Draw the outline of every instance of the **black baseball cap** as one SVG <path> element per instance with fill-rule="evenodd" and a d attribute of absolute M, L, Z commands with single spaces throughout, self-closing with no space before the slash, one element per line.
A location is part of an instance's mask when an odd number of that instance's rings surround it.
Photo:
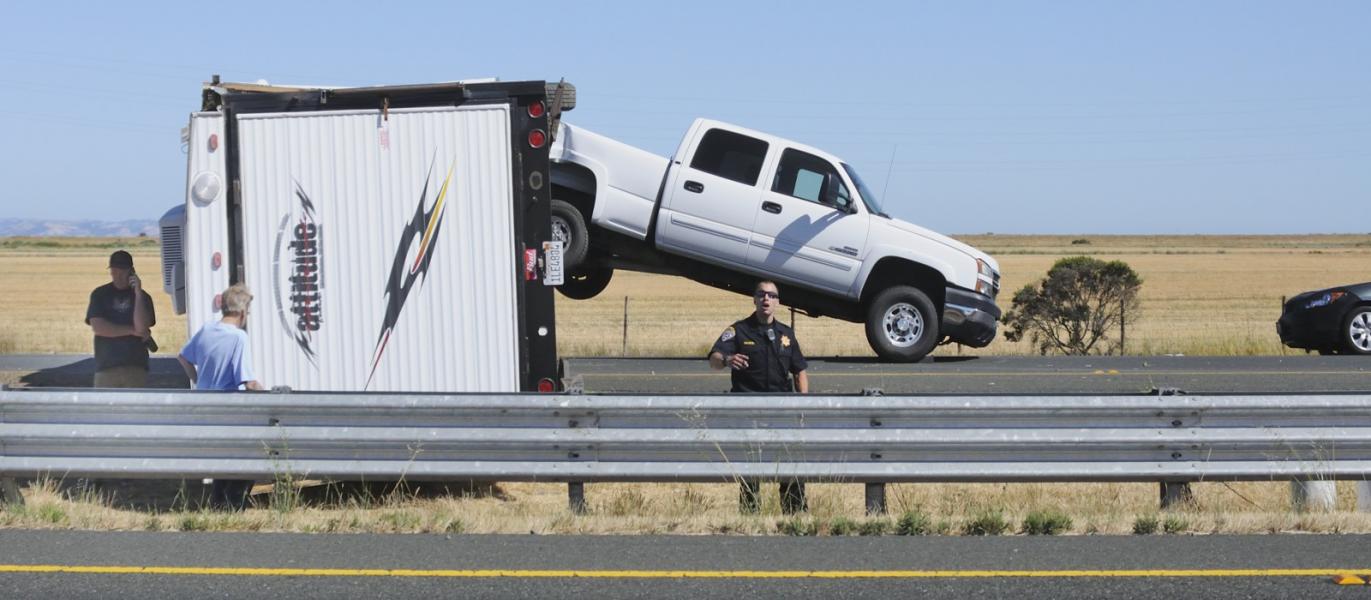
<path fill-rule="evenodd" d="M 113 268 L 122 268 L 129 269 L 133 268 L 133 260 L 131 254 L 123 250 L 117 250 L 110 255 L 108 267 Z"/>

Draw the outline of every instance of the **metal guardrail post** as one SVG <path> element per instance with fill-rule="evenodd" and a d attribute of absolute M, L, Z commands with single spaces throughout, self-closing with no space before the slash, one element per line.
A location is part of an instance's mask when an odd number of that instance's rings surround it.
<path fill-rule="evenodd" d="M 1371 481 L 1358 481 L 1356 484 L 1357 510 L 1360 512 L 1371 512 Z"/>
<path fill-rule="evenodd" d="M 886 510 L 885 483 L 865 483 L 865 506 L 867 515 L 882 515 L 886 514 Z"/>
<path fill-rule="evenodd" d="M 1193 502 L 1193 492 L 1188 482 L 1164 481 L 1160 483 L 1160 508 L 1163 510 L 1179 507 L 1181 505 Z"/>
<path fill-rule="evenodd" d="M 25 501 L 15 478 L 0 478 L 0 502 L 8 505 L 23 506 Z"/>
<path fill-rule="evenodd" d="M 568 482 L 568 507 L 571 512 L 578 515 L 587 513 L 587 504 L 585 499 L 584 482 Z"/>
<path fill-rule="evenodd" d="M 1295 480 L 1290 482 L 1291 496 L 1291 503 L 1295 512 L 1332 512 L 1336 506 L 1336 485 L 1334 481 Z"/>
<path fill-rule="evenodd" d="M 807 499 L 805 489 L 805 484 L 801 481 L 795 481 L 782 481 L 780 484 L 780 497 L 782 512 L 784 514 L 796 514 L 807 510 Z"/>

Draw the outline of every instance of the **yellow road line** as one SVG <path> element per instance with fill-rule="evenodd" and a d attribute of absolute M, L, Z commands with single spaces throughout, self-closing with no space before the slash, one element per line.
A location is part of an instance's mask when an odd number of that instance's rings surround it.
<path fill-rule="evenodd" d="M 866 579 L 889 578 L 995 578 L 999 577 L 1034 578 L 1176 578 L 1231 577 L 1329 577 L 1349 573 L 1371 572 L 1371 569 L 1171 569 L 1145 570 L 983 570 L 785 571 L 649 570 L 534 570 L 512 569 L 448 570 L 398 569 L 270 568 L 133 566 L 26 565 L 0 565 L 0 573 L 54 573 L 87 574 L 266 576 L 315 577 L 418 577 L 441 578 L 567 578 L 656 579 L 696 578 L 707 579 Z"/>

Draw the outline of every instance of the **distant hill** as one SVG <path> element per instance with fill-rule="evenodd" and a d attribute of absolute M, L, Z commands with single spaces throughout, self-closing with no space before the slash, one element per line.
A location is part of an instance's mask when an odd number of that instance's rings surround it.
<path fill-rule="evenodd" d="M 50 236 L 89 237 L 133 237 L 143 234 L 154 237 L 160 234 L 156 220 L 135 220 L 113 221 L 85 220 L 48 220 L 0 218 L 0 237 L 21 236 L 43 237 Z"/>

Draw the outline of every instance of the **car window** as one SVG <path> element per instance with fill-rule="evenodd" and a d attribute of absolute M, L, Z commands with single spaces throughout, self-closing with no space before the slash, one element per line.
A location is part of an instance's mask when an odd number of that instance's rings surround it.
<path fill-rule="evenodd" d="M 829 161 L 807 153 L 793 149 L 785 149 L 772 184 L 772 191 L 778 193 L 837 208 L 851 205 L 851 196 L 837 171 Z M 836 186 L 830 198 L 825 198 L 824 187 L 829 182 Z"/>
<path fill-rule="evenodd" d="M 703 137 L 690 164 L 692 168 L 748 185 L 756 185 L 769 146 L 766 142 L 730 131 L 719 129 L 710 129 Z"/>

